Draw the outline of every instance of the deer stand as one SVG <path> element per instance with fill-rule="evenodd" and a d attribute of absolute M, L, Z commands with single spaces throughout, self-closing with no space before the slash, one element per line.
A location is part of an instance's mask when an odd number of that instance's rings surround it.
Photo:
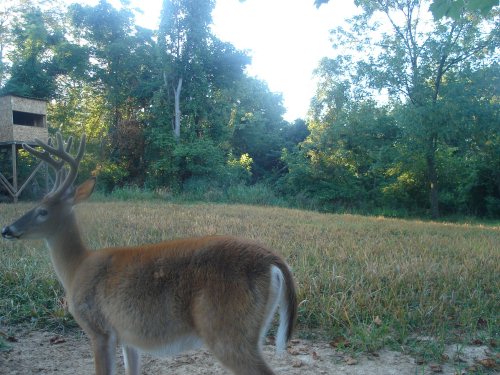
<path fill-rule="evenodd" d="M 42 162 L 38 163 L 38 165 L 32 170 L 30 174 L 23 183 L 19 186 L 18 172 L 17 167 L 17 152 L 20 145 L 14 143 L 11 145 L 7 145 L 7 150 L 1 150 L 4 152 L 11 152 L 12 176 L 10 181 L 0 170 L 0 182 L 12 198 L 14 203 L 17 203 L 19 197 L 23 191 L 34 178 L 39 171 L 45 172 L 46 180 L 46 186 L 45 190 L 49 189 L 48 188 L 48 181 L 49 177 L 46 165 Z"/>
<path fill-rule="evenodd" d="M 37 172 L 42 168 L 42 163 L 38 164 L 25 181 L 19 187 L 18 170 L 18 152 L 22 144 L 37 145 L 36 138 L 44 141 L 48 141 L 48 132 L 46 118 L 46 112 L 47 102 L 43 100 L 21 97 L 13 95 L 0 96 L 0 150 L 3 161 L 2 166 L 6 170 L 0 170 L 0 182 L 7 192 L 13 199 L 16 203 L 22 192 L 34 178 Z M 48 180 L 48 174 L 46 170 L 46 175 Z M 13 173 L 8 172 L 9 168 Z M 11 164 L 11 168 L 6 165 Z"/>

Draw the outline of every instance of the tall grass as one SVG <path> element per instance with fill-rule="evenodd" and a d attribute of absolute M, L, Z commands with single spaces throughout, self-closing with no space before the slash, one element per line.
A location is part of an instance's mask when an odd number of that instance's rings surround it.
<path fill-rule="evenodd" d="M 229 234 L 254 239 L 268 245 L 284 255 L 293 269 L 298 286 L 300 304 L 299 327 L 302 335 L 316 334 L 331 338 L 343 336 L 353 345 L 363 350 L 374 350 L 385 345 L 412 346 L 423 336 L 434 336 L 439 342 L 468 340 L 478 336 L 487 342 L 498 341 L 500 301 L 500 228 L 356 216 L 324 214 L 283 208 L 217 204 L 175 204 L 157 201 L 89 202 L 77 209 L 86 242 L 93 248 L 120 245 L 134 245 L 181 237 L 214 234 Z M 63 308 L 62 292 L 56 281 L 43 242 L 3 242 L 0 251 L 0 323 L 6 325 L 24 322 L 40 325 L 66 325 L 72 323 Z M 0 206 L 3 224 L 8 223 L 28 207 L 24 204 Z"/>
<path fill-rule="evenodd" d="M 1 239 L 0 254 L 0 326 L 27 323 L 37 327 L 48 327 L 60 330 L 70 327 L 76 327 L 76 324 L 66 310 L 62 287 L 55 277 L 47 250 L 40 241 L 32 242 L 28 241 L 10 242 Z M 8 224 L 12 219 L 21 215 L 29 206 L 24 204 L 16 205 L 0 205 L 0 209 L 2 221 L 1 226 Z"/>
<path fill-rule="evenodd" d="M 192 184 L 181 192 L 174 193 L 167 189 L 150 190 L 132 186 L 114 189 L 110 194 L 96 193 L 97 200 L 106 201 L 112 200 L 117 201 L 165 200 L 172 203 L 205 202 L 222 203 L 279 206 L 284 207 L 291 206 L 292 203 L 277 195 L 276 193 L 270 186 L 263 183 L 251 185 L 239 184 L 231 185 L 225 188 L 214 184 L 203 183 L 199 184 Z"/>

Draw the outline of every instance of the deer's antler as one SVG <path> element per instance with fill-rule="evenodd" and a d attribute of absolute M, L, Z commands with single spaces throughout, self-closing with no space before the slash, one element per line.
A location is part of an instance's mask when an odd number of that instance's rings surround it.
<path fill-rule="evenodd" d="M 73 183 L 76 178 L 79 164 L 84 154 L 86 141 L 86 137 L 83 133 L 78 149 L 76 157 L 71 156 L 69 152 L 72 146 L 73 138 L 69 137 L 65 145 L 62 136 L 59 132 L 56 135 L 56 145 L 52 147 L 52 143 L 51 139 L 46 143 L 38 139 L 35 139 L 36 142 L 44 151 L 39 151 L 26 144 L 22 145 L 25 150 L 36 157 L 45 162 L 55 170 L 56 176 L 54 186 L 49 194 L 52 197 L 58 197 L 64 193 Z M 69 167 L 69 173 L 63 167 L 66 162 Z"/>

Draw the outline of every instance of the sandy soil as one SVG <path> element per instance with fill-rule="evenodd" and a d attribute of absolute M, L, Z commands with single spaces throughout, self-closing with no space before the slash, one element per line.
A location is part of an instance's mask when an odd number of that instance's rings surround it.
<path fill-rule="evenodd" d="M 327 342 L 312 342 L 305 340 L 293 340 L 286 354 L 280 357 L 276 355 L 272 345 L 264 345 L 265 357 L 277 374 L 302 375 L 340 374 L 361 375 L 396 375 L 435 374 L 465 374 L 481 365 L 481 361 L 492 360 L 493 364 L 499 360 L 489 352 L 487 347 L 478 345 L 460 349 L 460 355 L 456 354 L 456 348 L 450 347 L 447 352 L 448 360 L 440 364 L 418 364 L 412 357 L 384 349 L 378 353 L 353 357 L 346 353 L 339 352 Z M 93 360 L 88 340 L 83 336 L 74 335 L 56 336 L 52 333 L 41 331 L 23 331 L 9 338 L 9 349 L 0 353 L 0 374 L 18 375 L 41 374 L 59 375 L 80 374 L 93 374 Z M 164 359 L 155 358 L 144 354 L 142 358 L 142 374 L 197 375 L 229 375 L 207 351 L 202 350 Z M 121 351 L 117 350 L 118 374 L 124 374 Z"/>

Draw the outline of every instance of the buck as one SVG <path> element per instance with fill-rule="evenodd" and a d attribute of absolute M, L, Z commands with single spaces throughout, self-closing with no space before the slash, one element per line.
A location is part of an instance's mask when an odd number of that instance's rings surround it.
<path fill-rule="evenodd" d="M 85 134 L 81 140 L 75 157 L 70 154 L 72 138 L 65 142 L 58 132 L 55 144 L 36 141 L 41 150 L 23 144 L 24 149 L 45 162 L 55 170 L 55 185 L 38 205 L 1 231 L 5 239 L 46 239 L 55 271 L 65 290 L 69 310 L 90 339 L 94 354 L 95 370 L 98 375 L 114 373 L 116 345 L 121 343 L 127 375 L 137 375 L 140 371 L 140 352 L 172 354 L 205 345 L 224 366 L 237 375 L 269 375 L 274 374 L 263 358 L 261 348 L 264 337 L 278 307 L 280 317 L 276 340 L 278 352 L 284 350 L 293 330 L 297 309 L 295 286 L 289 267 L 281 257 L 263 246 L 253 242 L 232 237 L 216 236 L 182 239 L 131 247 L 108 248 L 92 251 L 86 248 L 80 235 L 73 207 L 90 196 L 97 181 L 93 177 L 77 187 L 73 186 L 85 148 Z"/>

